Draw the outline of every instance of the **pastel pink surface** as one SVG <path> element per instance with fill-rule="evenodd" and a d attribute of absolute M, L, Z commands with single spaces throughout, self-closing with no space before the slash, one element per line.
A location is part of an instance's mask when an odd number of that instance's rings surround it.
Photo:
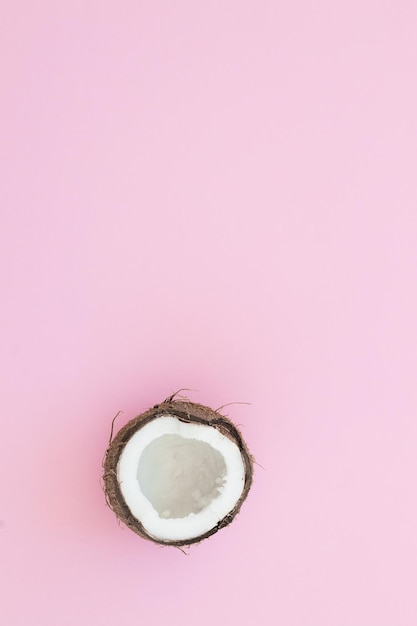
<path fill-rule="evenodd" d="M 243 624 L 307 626 L 415 626 L 417 612 L 416 387 L 417 361 L 417 115 L 417 3 L 404 1 L 282 2 L 40 2 L 10 2 L 1 9 L 0 65 L 1 359 L 1 384 L 0 619 L 7 626 Z M 105 505 L 99 478 L 113 414 L 122 409 L 119 425 L 180 387 L 191 387 L 190 399 L 216 407 L 235 400 L 252 404 L 227 407 L 259 462 L 253 491 L 234 524 L 184 556 L 179 550 L 158 548 L 119 526 Z"/>

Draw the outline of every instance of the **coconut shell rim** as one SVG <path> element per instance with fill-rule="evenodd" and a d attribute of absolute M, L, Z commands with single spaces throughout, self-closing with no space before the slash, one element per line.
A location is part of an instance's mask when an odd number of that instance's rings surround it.
<path fill-rule="evenodd" d="M 203 541 L 231 523 L 239 512 L 243 503 L 246 499 L 253 481 L 253 459 L 239 430 L 229 419 L 211 408 L 194 402 L 170 398 L 156 405 L 132 419 L 120 429 L 110 441 L 103 463 L 103 473 L 104 491 L 107 503 L 119 520 L 138 535 L 159 545 L 179 547 L 191 545 Z M 166 415 L 171 415 L 186 423 L 198 423 L 215 428 L 237 445 L 241 453 L 245 469 L 245 482 L 242 494 L 231 511 L 211 529 L 205 533 L 196 537 L 183 540 L 163 540 L 151 535 L 131 512 L 122 494 L 117 477 L 117 468 L 120 457 L 126 444 L 135 433 L 148 423 Z"/>

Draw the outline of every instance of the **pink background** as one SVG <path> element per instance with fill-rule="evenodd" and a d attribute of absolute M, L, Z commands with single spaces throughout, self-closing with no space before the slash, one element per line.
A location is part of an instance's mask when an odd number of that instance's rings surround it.
<path fill-rule="evenodd" d="M 415 626 L 417 619 L 417 329 L 417 4 L 414 0 L 184 1 L 35 1 L 2 2 L 0 23 L 1 147 L 1 353 L 0 620 L 5 626 L 168 625 Z M 258 463 L 254 489 L 235 524 L 184 555 L 175 549 L 161 549 L 120 527 L 105 505 L 99 477 L 112 416 L 122 409 L 119 425 L 180 387 L 191 387 L 190 398 L 215 407 L 231 401 L 252 403 L 227 407 L 228 415 L 239 424 Z"/>

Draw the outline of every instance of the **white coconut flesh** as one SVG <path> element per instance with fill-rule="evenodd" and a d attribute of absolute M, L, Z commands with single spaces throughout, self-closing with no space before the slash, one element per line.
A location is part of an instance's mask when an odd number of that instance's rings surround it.
<path fill-rule="evenodd" d="M 148 533 L 156 539 L 167 541 L 176 541 L 196 538 L 208 532 L 233 509 L 243 492 L 245 480 L 245 466 L 239 447 L 230 439 L 213 427 L 202 424 L 184 422 L 173 416 L 164 415 L 149 422 L 137 431 L 125 445 L 118 462 L 117 477 L 123 497 L 133 516 L 138 519 Z"/>

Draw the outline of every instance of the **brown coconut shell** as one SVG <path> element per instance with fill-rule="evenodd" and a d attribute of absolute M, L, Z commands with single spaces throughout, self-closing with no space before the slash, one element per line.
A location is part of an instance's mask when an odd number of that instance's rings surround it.
<path fill-rule="evenodd" d="M 172 396 L 160 404 L 156 405 L 127 423 L 110 442 L 103 464 L 104 471 L 103 476 L 105 496 L 109 506 L 120 520 L 129 528 L 143 538 L 162 545 L 169 545 L 178 547 L 191 545 L 209 537 L 232 522 L 239 511 L 248 494 L 253 478 L 253 460 L 239 431 L 231 421 L 213 409 L 193 402 L 175 399 Z M 121 492 L 117 477 L 117 468 L 120 456 L 125 446 L 132 436 L 147 423 L 166 415 L 171 415 L 186 423 L 200 423 L 215 428 L 235 443 L 240 450 L 245 468 L 245 482 L 242 494 L 235 506 L 216 526 L 201 536 L 185 540 L 166 541 L 156 538 L 149 534 L 137 518 L 133 516 Z"/>

